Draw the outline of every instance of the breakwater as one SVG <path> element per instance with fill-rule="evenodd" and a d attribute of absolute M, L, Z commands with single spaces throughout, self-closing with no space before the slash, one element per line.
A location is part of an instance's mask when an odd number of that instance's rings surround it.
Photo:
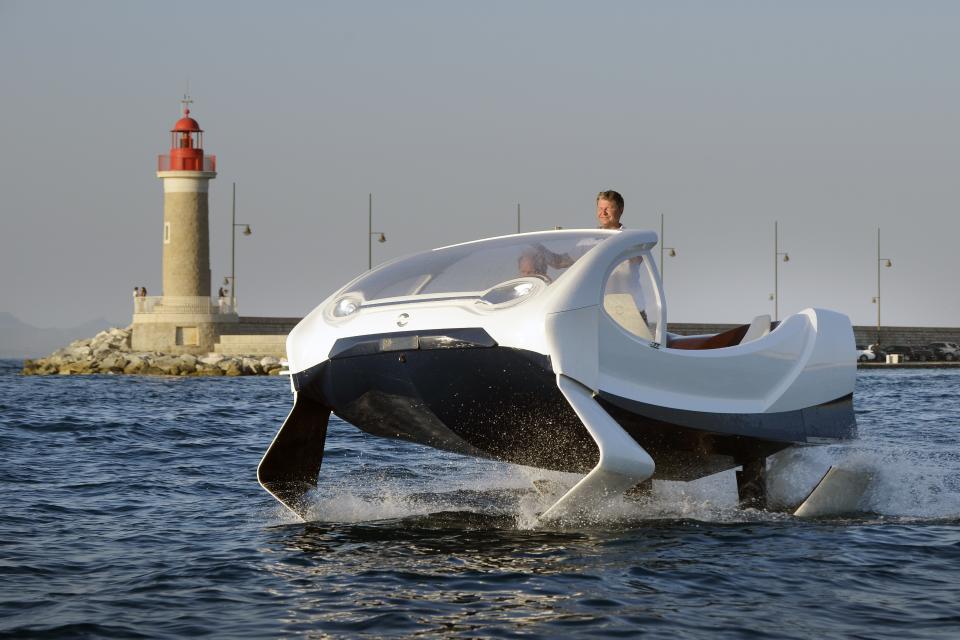
<path fill-rule="evenodd" d="M 22 371 L 23 375 L 127 374 L 189 376 L 221 376 L 276 375 L 282 370 L 280 359 L 272 356 L 262 357 L 213 353 L 203 356 L 136 351 L 131 349 L 131 328 L 112 328 L 101 332 L 92 338 L 78 340 L 44 358 L 25 360 Z"/>
<path fill-rule="evenodd" d="M 960 327 L 882 326 L 879 333 L 881 344 L 889 345 L 924 346 L 934 342 L 951 342 L 960 344 Z M 683 335 L 713 334 L 728 330 L 740 325 L 732 324 L 694 323 L 668 323 L 668 331 Z M 877 342 L 878 331 L 876 325 L 854 325 L 854 332 L 856 344 L 868 345 Z"/>

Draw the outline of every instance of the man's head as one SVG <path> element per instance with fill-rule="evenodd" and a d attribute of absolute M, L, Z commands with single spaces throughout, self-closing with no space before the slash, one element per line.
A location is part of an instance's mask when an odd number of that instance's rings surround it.
<path fill-rule="evenodd" d="M 527 249 L 521 255 L 518 260 L 518 271 L 521 276 L 547 275 L 547 262 L 543 253 L 534 249 Z"/>
<path fill-rule="evenodd" d="M 596 199 L 597 209 L 597 218 L 600 228 L 616 230 L 620 228 L 620 220 L 624 206 L 624 201 L 622 196 L 618 192 L 611 190 L 599 192 Z"/>

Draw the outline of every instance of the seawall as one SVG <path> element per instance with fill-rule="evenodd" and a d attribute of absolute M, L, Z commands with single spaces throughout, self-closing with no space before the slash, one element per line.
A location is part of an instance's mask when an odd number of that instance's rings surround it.
<path fill-rule="evenodd" d="M 924 346 L 932 342 L 951 342 L 960 344 L 960 327 L 940 327 L 882 326 L 880 332 L 881 344 L 891 345 Z M 690 323 L 668 323 L 668 330 L 673 333 L 684 335 L 713 334 L 741 325 L 731 324 Z M 877 343 L 877 326 L 854 325 L 855 344 L 862 345 Z"/>

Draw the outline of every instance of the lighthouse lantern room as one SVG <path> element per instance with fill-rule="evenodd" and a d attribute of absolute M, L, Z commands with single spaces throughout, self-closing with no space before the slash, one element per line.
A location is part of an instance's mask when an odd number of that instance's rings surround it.
<path fill-rule="evenodd" d="M 159 155 L 157 171 L 195 171 L 216 172 L 216 155 L 205 156 L 203 149 L 203 131 L 196 120 L 190 116 L 190 110 L 188 106 L 191 101 L 186 97 L 182 102 L 184 103 L 183 115 L 175 124 L 170 132 L 171 138 L 170 151 L 168 155 Z"/>

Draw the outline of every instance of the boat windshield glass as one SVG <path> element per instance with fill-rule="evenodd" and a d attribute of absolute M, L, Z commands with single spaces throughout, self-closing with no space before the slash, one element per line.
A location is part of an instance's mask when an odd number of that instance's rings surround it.
<path fill-rule="evenodd" d="M 538 277 L 549 285 L 591 249 L 615 232 L 598 230 L 572 231 L 568 230 L 509 236 L 451 246 L 417 254 L 387 263 L 358 278 L 343 289 L 343 293 L 358 293 L 367 301 L 404 296 L 459 293 L 480 293 L 506 281 L 522 277 Z"/>

